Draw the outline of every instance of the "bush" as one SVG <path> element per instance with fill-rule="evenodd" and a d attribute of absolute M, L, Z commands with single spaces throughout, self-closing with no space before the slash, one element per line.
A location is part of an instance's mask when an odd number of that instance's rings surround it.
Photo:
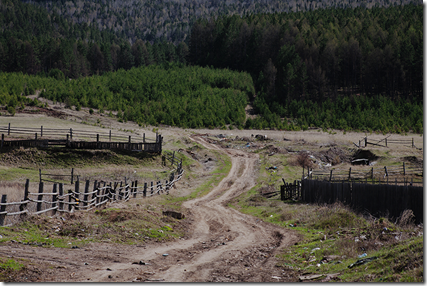
<path fill-rule="evenodd" d="M 8 106 L 7 109 L 8 113 L 12 115 L 13 117 L 15 115 L 16 111 L 14 107 L 12 106 Z"/>

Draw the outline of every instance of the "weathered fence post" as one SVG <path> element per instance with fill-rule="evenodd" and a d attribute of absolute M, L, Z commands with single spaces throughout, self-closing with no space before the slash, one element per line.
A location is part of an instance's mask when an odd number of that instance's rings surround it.
<path fill-rule="evenodd" d="M 138 181 L 136 180 L 133 184 L 133 198 L 136 198 L 138 189 L 137 190 Z"/>
<path fill-rule="evenodd" d="M 385 138 L 385 145 L 387 148 L 387 138 Z"/>
<path fill-rule="evenodd" d="M 75 183 L 75 200 L 76 204 L 75 206 L 75 210 L 78 210 L 79 208 L 79 192 L 80 194 L 79 189 L 79 181 L 78 179 Z"/>
<path fill-rule="evenodd" d="M 330 172 L 330 176 L 329 180 L 331 183 L 332 177 L 333 170 L 331 168 Z"/>
<path fill-rule="evenodd" d="M 72 192 L 73 194 L 72 190 L 68 190 L 68 210 L 71 211 L 72 209 Z"/>
<path fill-rule="evenodd" d="M 37 212 L 41 211 L 42 205 L 43 194 L 42 194 L 43 192 L 44 184 L 45 183 L 41 182 L 39 184 L 39 192 L 38 190 L 39 196 L 38 194 L 37 201 L 38 201 L 37 204 L 36 210 Z"/>
<path fill-rule="evenodd" d="M 41 126 L 41 136 L 40 137 L 44 136 L 43 135 L 43 126 Z"/>
<path fill-rule="evenodd" d="M 3 148 L 4 142 L 4 135 L 2 132 L 1 141 L 1 148 Z"/>
<path fill-rule="evenodd" d="M 112 133 L 110 129 L 109 131 L 109 140 L 111 143 L 111 133 Z"/>
<path fill-rule="evenodd" d="M 406 175 L 405 164 L 405 162 L 403 162 L 403 175 Z"/>
<path fill-rule="evenodd" d="M 89 185 L 90 182 L 88 181 L 90 180 L 86 180 L 84 193 L 83 202 L 83 207 L 85 207 L 89 204 L 86 202 L 88 201 Z"/>
<path fill-rule="evenodd" d="M 415 145 L 414 144 L 414 138 L 412 138 L 412 149 Z"/>
<path fill-rule="evenodd" d="M 122 191 L 122 187 L 123 183 L 124 182 L 120 181 L 120 185 L 118 194 L 118 198 L 116 199 L 121 200 L 123 196 L 122 194 L 123 192 Z"/>
<path fill-rule="evenodd" d="M 7 211 L 6 213 L 6 211 L 7 195 L 2 195 L 1 202 L 2 205 L 0 207 L 0 226 L 3 226 Z"/>
<path fill-rule="evenodd" d="M 40 170 L 39 168 L 39 182 L 43 182 L 42 181 L 41 168 Z"/>
<path fill-rule="evenodd" d="M 10 126 L 10 122 L 8 125 L 8 135 L 10 135 L 10 128 L 11 130 Z"/>
<path fill-rule="evenodd" d="M 131 147 L 131 136 L 129 136 L 128 143 L 129 150 L 133 149 Z"/>
<path fill-rule="evenodd" d="M 280 189 L 281 201 L 284 201 L 285 199 L 285 185 L 280 185 Z"/>
<path fill-rule="evenodd" d="M 27 209 L 27 204 L 29 191 L 29 179 L 26 179 L 24 194 L 24 197 L 23 202 L 26 202 L 22 204 L 21 204 L 19 208 L 21 212 Z M 23 218 L 28 214 L 24 213 L 20 215 L 21 220 Z"/>
<path fill-rule="evenodd" d="M 151 194 L 153 194 L 154 190 L 153 185 L 153 181 L 151 181 Z"/>
<path fill-rule="evenodd" d="M 99 134 L 97 134 L 96 137 L 97 149 L 99 149 Z"/>
<path fill-rule="evenodd" d="M 162 166 L 166 166 L 166 164 L 165 159 L 166 159 L 164 154 L 163 156 L 162 154 Z"/>
<path fill-rule="evenodd" d="M 365 147 L 367 147 L 368 141 L 367 142 L 367 137 L 363 138 L 365 139 Z"/>
<path fill-rule="evenodd" d="M 109 186 L 109 199 L 114 201 L 115 199 L 115 194 L 114 195 L 113 192 L 112 184 L 110 181 Z M 114 194 L 115 192 L 115 191 L 114 189 Z M 115 185 L 116 187 L 116 182 Z"/>
<path fill-rule="evenodd" d="M 374 176 L 373 167 L 371 169 L 371 179 L 374 180 Z"/>
<path fill-rule="evenodd" d="M 70 138 L 71 142 L 73 138 L 73 131 L 71 127 L 70 129 Z"/>
<path fill-rule="evenodd" d="M 74 180 L 74 168 L 72 168 L 71 171 L 71 184 L 73 184 Z"/>
<path fill-rule="evenodd" d="M 350 182 L 351 178 L 351 166 L 349 169 L 349 174 L 348 179 Z"/>
<path fill-rule="evenodd" d="M 56 195 L 57 191 L 57 183 L 54 183 L 53 187 L 53 191 L 54 195 L 52 197 L 52 208 L 55 208 L 57 205 L 58 196 Z M 55 215 L 57 211 L 57 209 L 53 209 L 52 211 L 52 215 Z"/>
<path fill-rule="evenodd" d="M 91 199 L 91 201 L 97 197 L 97 193 L 95 191 L 97 190 L 98 182 L 96 179 L 94 182 L 93 191 L 93 193 Z"/>
<path fill-rule="evenodd" d="M 147 189 L 147 184 L 148 183 L 144 182 L 143 195 L 143 197 L 146 197 Z"/>
<path fill-rule="evenodd" d="M 63 195 L 64 195 L 63 190 L 63 183 L 60 183 L 59 186 L 59 199 L 60 197 L 59 204 L 59 211 L 60 211 L 64 210 Z"/>

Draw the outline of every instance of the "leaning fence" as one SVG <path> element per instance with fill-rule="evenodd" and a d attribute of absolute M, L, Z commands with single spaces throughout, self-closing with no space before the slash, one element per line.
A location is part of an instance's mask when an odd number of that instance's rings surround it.
<path fill-rule="evenodd" d="M 137 180 L 130 182 L 113 182 L 97 181 L 91 182 L 87 179 L 84 184 L 84 192 L 80 191 L 81 183 L 78 179 L 70 186 L 63 183 L 54 183 L 51 192 L 45 192 L 45 183 L 40 180 L 37 192 L 30 192 L 29 188 L 30 184 L 29 178 L 26 180 L 25 187 L 24 196 L 22 200 L 18 202 L 8 202 L 7 195 L 2 195 L 0 205 L 0 226 L 6 226 L 11 225 L 15 222 L 21 220 L 28 215 L 37 215 L 47 213 L 54 215 L 58 213 L 69 213 L 77 211 L 88 211 L 105 205 L 110 202 L 125 201 L 138 196 L 149 197 L 166 193 L 167 194 L 182 177 L 184 172 L 182 165 L 182 160 L 176 159 L 170 163 L 175 169 L 170 173 L 169 180 L 150 182 L 144 182 L 143 185 L 139 185 Z M 169 159 L 166 155 L 164 159 Z"/>

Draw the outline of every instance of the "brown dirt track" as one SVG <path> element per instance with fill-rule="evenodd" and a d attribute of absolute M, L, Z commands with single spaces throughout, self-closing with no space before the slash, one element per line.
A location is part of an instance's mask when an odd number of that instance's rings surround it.
<path fill-rule="evenodd" d="M 24 258 L 33 262 L 26 270 L 26 275 L 21 275 L 13 281 L 20 282 L 28 281 L 59 282 L 150 282 L 154 281 L 175 282 L 279 282 L 296 281 L 296 277 L 281 268 L 275 267 L 276 261 L 275 255 L 279 249 L 294 244 L 298 239 L 297 233 L 263 222 L 258 219 L 241 213 L 226 206 L 229 200 L 246 191 L 254 186 L 255 163 L 259 155 L 232 149 L 223 149 L 213 144 L 209 144 L 200 137 L 195 136 L 191 138 L 208 148 L 222 150 L 232 159 L 232 167 L 227 177 L 207 195 L 184 203 L 184 207 L 188 208 L 190 213 L 187 219 L 191 222 L 189 225 L 188 238 L 162 244 L 148 244 L 142 247 L 116 244 L 93 243 L 78 249 L 52 248 L 33 247 L 16 243 L 10 243 L 0 246 L 0 255 L 4 257 Z"/>

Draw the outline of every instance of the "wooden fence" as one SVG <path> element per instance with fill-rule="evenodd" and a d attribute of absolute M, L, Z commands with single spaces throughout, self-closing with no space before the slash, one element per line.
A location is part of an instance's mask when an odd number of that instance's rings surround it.
<path fill-rule="evenodd" d="M 333 182 L 304 179 L 301 183 L 301 200 L 307 203 L 330 204 L 338 201 L 349 206 L 356 211 L 362 213 L 369 214 L 375 217 L 387 217 L 391 219 L 396 219 L 401 215 L 404 210 L 410 209 L 414 212 L 416 223 L 423 222 L 423 187 L 409 186 L 411 185 L 402 186 L 394 184 L 368 184 L 352 182 L 331 183 Z"/>
<path fill-rule="evenodd" d="M 389 183 L 410 184 L 423 185 L 423 167 L 403 162 L 402 166 L 396 166 L 372 167 L 366 170 L 355 170 L 351 168 L 347 170 L 338 169 L 310 170 L 307 176 L 302 178 L 325 180 L 332 182 L 349 181 L 358 181 L 368 183 L 368 182 L 379 183 L 384 182 Z"/>
<path fill-rule="evenodd" d="M 79 181 L 79 175 L 75 175 L 74 172 L 74 168 L 71 168 L 71 174 L 69 175 L 60 174 L 56 174 L 42 173 L 42 171 L 43 170 L 39 169 L 39 182 L 43 182 L 43 181 L 55 183 L 61 183 L 58 181 L 64 181 L 66 178 L 67 180 L 69 179 L 71 184 L 73 184 L 75 179 L 78 181 Z"/>
<path fill-rule="evenodd" d="M 144 132 L 143 137 L 137 136 L 125 136 L 112 134 L 111 130 L 107 133 L 94 133 L 94 131 L 66 129 L 49 129 L 41 127 L 39 128 L 11 128 L 10 122 L 9 125 L 0 127 L 1 139 L 0 148 L 7 147 L 35 147 L 44 148 L 58 146 L 75 149 L 117 149 L 161 153 L 162 149 L 162 143 L 163 137 L 157 133 L 155 140 L 147 139 Z M 5 140 L 5 134 L 9 135 L 9 140 Z"/>
<path fill-rule="evenodd" d="M 353 142 L 354 145 L 359 148 L 363 148 L 368 146 L 369 145 L 377 146 L 382 147 L 388 147 L 389 144 L 398 144 L 413 148 L 416 148 L 420 150 L 423 148 L 419 148 L 414 145 L 414 138 L 406 139 L 398 139 L 388 138 L 392 135 L 389 136 L 377 141 L 369 141 L 368 137 L 367 136 L 359 140 L 358 144 L 357 144 Z"/>
<path fill-rule="evenodd" d="M 86 179 L 83 192 L 80 191 L 80 181 L 75 181 L 74 186 L 74 190 L 69 189 L 65 190 L 63 183 L 54 183 L 52 192 L 45 192 L 43 180 L 39 184 L 38 192 L 30 192 L 29 187 L 29 179 L 26 180 L 24 198 L 19 202 L 7 202 L 7 195 L 2 195 L 0 205 L 0 226 L 11 225 L 6 219 L 18 216 L 18 219 L 23 219 L 27 214 L 36 215 L 50 212 L 53 216 L 57 213 L 68 213 L 76 211 L 88 211 L 106 204 L 110 202 L 123 201 L 127 201 L 131 198 L 136 198 L 138 194 L 144 197 L 148 197 L 164 193 L 169 193 L 170 189 L 182 178 L 184 171 L 182 167 L 182 162 L 176 159 L 171 163 L 175 168 L 171 173 L 169 179 L 164 182 L 160 181 L 152 182 L 149 185 L 146 181 L 142 186 L 138 186 L 138 181 L 133 181 L 129 183 L 96 181 L 92 183 Z"/>

